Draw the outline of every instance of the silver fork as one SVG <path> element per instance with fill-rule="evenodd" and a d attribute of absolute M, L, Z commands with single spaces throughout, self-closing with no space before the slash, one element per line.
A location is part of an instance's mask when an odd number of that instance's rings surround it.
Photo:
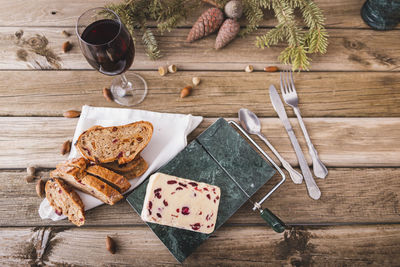
<path fill-rule="evenodd" d="M 298 98 L 294 84 L 292 71 L 284 71 L 280 73 L 281 83 L 281 90 L 284 100 L 288 105 L 292 107 L 297 117 L 308 146 L 309 153 L 312 158 L 313 164 L 313 170 L 316 177 L 320 178 L 324 178 L 328 175 L 328 170 L 319 158 L 318 154 L 311 141 L 308 133 L 300 113 L 298 106 Z"/>

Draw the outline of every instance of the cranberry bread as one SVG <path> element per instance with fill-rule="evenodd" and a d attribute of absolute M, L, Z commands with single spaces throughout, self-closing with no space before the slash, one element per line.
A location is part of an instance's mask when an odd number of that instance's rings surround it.
<path fill-rule="evenodd" d="M 46 197 L 51 206 L 53 207 L 58 215 L 65 214 L 71 222 L 78 226 L 82 226 L 85 222 L 84 209 L 84 205 L 78 194 L 69 186 L 64 182 L 60 179 L 56 178 L 50 178 L 46 183 L 45 189 L 46 193 Z"/>
<path fill-rule="evenodd" d="M 137 155 L 133 160 L 127 163 L 123 164 L 118 164 L 118 161 L 114 161 L 109 163 L 102 164 L 103 166 L 116 172 L 121 174 L 124 173 L 128 172 L 134 169 L 140 162 L 144 160 L 140 155 Z"/>
<path fill-rule="evenodd" d="M 85 158 L 96 163 L 95 164 L 112 162 L 117 160 L 120 165 L 131 161 L 144 149 L 151 139 L 153 131 L 153 127 L 151 123 L 146 121 L 137 122 L 121 126 L 105 127 L 95 126 L 82 133 L 75 144 L 77 148 Z"/>
<path fill-rule="evenodd" d="M 76 158 L 69 160 L 68 160 L 57 165 L 56 166 L 57 168 L 62 166 L 66 166 L 77 167 L 77 168 L 85 170 L 88 164 L 88 162 L 85 158 L 81 157 L 77 158 Z"/>
<path fill-rule="evenodd" d="M 108 204 L 113 205 L 124 197 L 120 193 L 109 185 L 97 178 L 84 172 L 82 174 L 82 170 L 76 167 L 63 166 L 59 166 L 58 168 L 50 172 L 50 177 L 59 178 L 63 179 L 67 183 L 83 192 L 87 193 L 95 197 Z"/>
<path fill-rule="evenodd" d="M 148 165 L 146 161 L 142 158 L 141 159 L 137 166 L 132 170 L 128 172 L 124 173 L 122 173 L 125 178 L 129 180 L 135 178 L 136 178 L 140 176 L 145 173 L 145 172 L 148 168 Z"/>
<path fill-rule="evenodd" d="M 129 189 L 131 185 L 127 179 L 123 176 L 112 171 L 106 168 L 102 167 L 98 165 L 91 165 L 93 166 L 89 166 L 86 170 L 87 173 L 94 175 L 104 180 L 117 188 L 121 193 L 125 192 Z"/>
<path fill-rule="evenodd" d="M 115 189 L 104 182 L 93 176 L 88 174 L 81 181 L 84 186 L 87 187 L 86 192 L 90 194 L 99 199 L 105 203 L 111 205 L 113 205 L 122 199 L 123 199 L 123 196 Z"/>

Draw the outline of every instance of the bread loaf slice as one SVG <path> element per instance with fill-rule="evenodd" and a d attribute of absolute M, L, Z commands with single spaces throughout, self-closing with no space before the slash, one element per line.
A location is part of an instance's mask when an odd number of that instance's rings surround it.
<path fill-rule="evenodd" d="M 85 170 L 87 166 L 88 162 L 85 158 L 81 157 L 77 158 L 76 158 L 69 160 L 65 161 L 56 165 L 56 168 L 63 166 L 77 167 L 77 168 Z"/>
<path fill-rule="evenodd" d="M 46 193 L 46 197 L 51 206 L 53 207 L 58 215 L 65 214 L 71 222 L 78 226 L 85 224 L 84 205 L 78 194 L 68 185 L 60 179 L 56 178 L 50 178 L 46 183 L 45 189 Z"/>
<path fill-rule="evenodd" d="M 55 178 L 60 178 L 73 187 L 78 189 L 83 192 L 87 193 L 95 197 L 108 204 L 113 205 L 124 197 L 118 192 L 118 191 L 99 179 L 82 171 L 82 170 L 76 167 L 63 166 L 59 166 L 58 168 L 50 172 L 50 177 Z"/>
<path fill-rule="evenodd" d="M 101 165 L 116 172 L 121 174 L 124 173 L 128 172 L 134 169 L 143 159 L 140 155 L 137 155 L 133 160 L 127 163 L 123 164 L 119 164 L 118 161 L 115 161 L 108 163 L 103 164 Z"/>
<path fill-rule="evenodd" d="M 153 131 L 153 127 L 151 123 L 146 121 L 137 122 L 121 126 L 105 127 L 95 126 L 82 133 L 75 144 L 77 148 L 85 158 L 96 163 L 95 164 L 112 162 L 117 160 L 120 165 L 131 161 L 144 149 L 151 139 Z"/>
<path fill-rule="evenodd" d="M 112 171 L 108 169 L 98 165 L 92 165 L 87 168 L 86 171 L 88 173 L 96 176 L 99 177 L 118 189 L 121 193 L 125 192 L 129 189 L 131 185 L 127 179 L 123 176 Z"/>
<path fill-rule="evenodd" d="M 121 173 L 125 178 L 129 180 L 135 178 L 139 177 L 140 176 L 145 173 L 145 172 L 148 168 L 148 165 L 146 161 L 142 158 L 141 159 L 136 167 L 130 171 L 125 173 Z"/>
<path fill-rule="evenodd" d="M 115 189 L 110 186 L 104 182 L 91 175 L 87 174 L 82 180 L 82 184 L 88 189 L 84 192 L 86 192 L 90 194 L 99 199 L 105 203 L 111 205 L 113 205 L 122 199 L 123 199 L 123 196 Z"/>

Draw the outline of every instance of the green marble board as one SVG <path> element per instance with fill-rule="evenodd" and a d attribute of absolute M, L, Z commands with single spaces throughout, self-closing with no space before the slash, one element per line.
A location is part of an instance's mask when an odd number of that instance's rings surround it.
<path fill-rule="evenodd" d="M 251 146 L 248 142 L 229 125 L 224 119 L 220 118 L 212 125 L 202 133 L 174 158 L 157 171 L 164 173 L 219 186 L 221 190 L 221 196 L 216 225 L 216 230 L 225 222 L 248 200 L 246 196 L 205 150 L 206 149 L 218 161 L 246 192 L 250 197 L 275 174 L 275 170 Z M 195 232 L 151 223 L 147 224 L 179 262 L 183 262 L 201 243 L 207 239 L 210 235 Z M 139 215 L 141 213 L 148 180 L 146 180 L 127 197 L 128 202 Z"/>

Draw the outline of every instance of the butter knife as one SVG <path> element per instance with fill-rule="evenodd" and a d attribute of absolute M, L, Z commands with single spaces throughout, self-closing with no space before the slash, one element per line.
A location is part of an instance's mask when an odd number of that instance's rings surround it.
<path fill-rule="evenodd" d="M 273 106 L 284 126 L 287 132 L 291 142 L 296 154 L 307 188 L 309 196 L 313 199 L 319 199 L 321 195 L 320 189 L 318 187 L 313 177 L 304 155 L 293 131 L 293 129 L 288 118 L 281 99 L 274 85 L 269 86 L 270 98 Z"/>

